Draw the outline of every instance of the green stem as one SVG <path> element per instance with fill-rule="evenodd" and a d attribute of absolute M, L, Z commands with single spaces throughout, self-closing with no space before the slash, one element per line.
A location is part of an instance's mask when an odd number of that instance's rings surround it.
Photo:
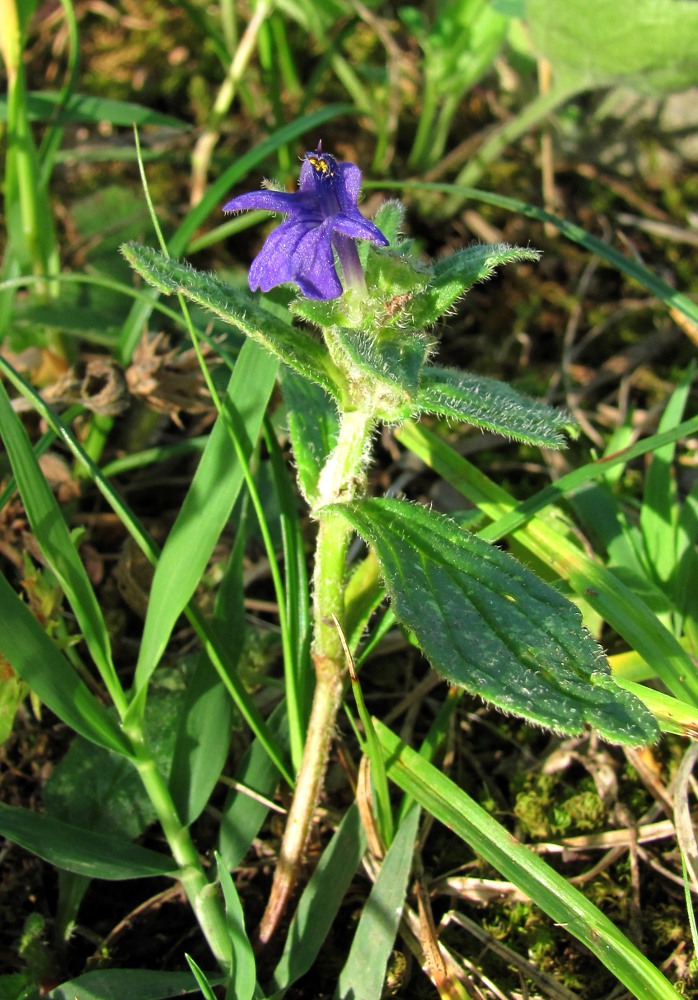
<path fill-rule="evenodd" d="M 258 933 L 259 942 L 264 945 L 270 940 L 282 916 L 297 881 L 316 806 L 321 790 L 338 711 L 341 704 L 346 665 L 339 629 L 344 622 L 346 556 L 352 530 L 345 518 L 325 509 L 327 505 L 348 502 L 365 491 L 363 474 L 375 420 L 368 411 L 349 411 L 342 415 L 337 446 L 328 459 L 320 477 L 318 492 L 320 499 L 315 510 L 319 523 L 315 560 L 314 587 L 314 631 L 313 658 L 316 674 L 316 684 L 302 763 L 299 770 L 270 896 Z"/>
<path fill-rule="evenodd" d="M 229 971 L 232 963 L 230 934 L 227 927 L 225 915 L 216 885 L 209 880 L 202 866 L 187 826 L 182 824 L 167 786 L 153 759 L 141 743 L 136 765 L 145 789 L 155 810 L 173 856 L 180 869 L 178 876 L 199 924 L 213 954 L 223 970 Z"/>
<path fill-rule="evenodd" d="M 422 96 L 422 108 L 414 141 L 408 160 L 408 167 L 415 172 L 431 165 L 434 161 L 434 145 L 433 141 L 434 123 L 438 110 L 438 93 L 431 74 L 427 72 L 425 75 L 424 88 Z"/>

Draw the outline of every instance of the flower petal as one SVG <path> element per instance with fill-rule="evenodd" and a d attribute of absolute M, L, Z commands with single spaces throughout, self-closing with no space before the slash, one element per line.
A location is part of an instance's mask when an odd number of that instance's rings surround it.
<path fill-rule="evenodd" d="M 362 172 L 356 165 L 350 162 L 342 162 L 337 164 L 335 172 L 335 188 L 338 200 L 342 211 L 346 212 L 356 208 L 360 191 Z"/>
<path fill-rule="evenodd" d="M 343 290 L 335 265 L 331 239 L 332 227 L 332 220 L 327 220 L 322 226 L 313 228 L 299 241 L 293 257 L 293 280 L 298 284 L 301 291 L 306 297 L 325 300 L 335 298 L 341 295 Z"/>
<path fill-rule="evenodd" d="M 356 239 L 365 239 L 381 246 L 389 246 L 389 241 L 374 223 L 364 218 L 355 208 L 351 213 L 347 212 L 339 213 L 332 217 L 332 226 L 335 231 Z"/>
<path fill-rule="evenodd" d="M 311 163 L 307 158 L 308 154 L 306 154 L 306 157 L 303 161 L 300 172 L 299 185 L 299 189 L 301 193 L 308 193 L 315 194 L 315 171 Z"/>
<path fill-rule="evenodd" d="M 259 209 L 290 214 L 305 211 L 313 208 L 313 201 L 303 196 L 302 192 L 291 193 L 262 189 L 262 190 L 246 193 L 234 198 L 223 206 L 223 211 L 234 212 L 255 209 Z"/>
<path fill-rule="evenodd" d="M 313 224 L 289 220 L 280 225 L 268 235 L 260 252 L 252 263 L 249 271 L 248 282 L 251 290 L 261 289 L 265 292 L 278 285 L 295 280 L 293 257 L 300 242 L 307 233 L 313 229 Z"/>

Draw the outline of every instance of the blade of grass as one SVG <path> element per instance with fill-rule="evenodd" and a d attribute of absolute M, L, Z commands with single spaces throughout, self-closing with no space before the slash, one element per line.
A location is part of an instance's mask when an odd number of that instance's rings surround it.
<path fill-rule="evenodd" d="M 4 624 L 0 631 L 0 649 L 17 673 L 46 706 L 75 731 L 93 743 L 129 757 L 133 756 L 133 750 L 116 721 L 94 697 L 84 683 L 4 577 L 0 573 L 0 620 Z"/>
<path fill-rule="evenodd" d="M 219 850 L 229 871 L 239 866 L 266 818 L 269 808 L 265 801 L 272 797 L 278 782 L 278 771 L 273 767 L 269 755 L 257 739 L 246 751 L 236 769 L 233 785 L 222 810 L 219 832 Z M 268 725 L 275 738 L 285 749 L 288 745 L 288 722 L 285 709 L 285 703 L 281 703 L 269 716 Z"/>
<path fill-rule="evenodd" d="M 246 931 L 243 908 L 233 881 L 220 855 L 216 854 L 218 878 L 224 897 L 227 923 L 230 933 L 233 955 L 232 973 L 228 988 L 236 1000 L 252 1000 L 256 986 L 256 966 L 254 954 Z"/>
<path fill-rule="evenodd" d="M 0 52 L 5 64 L 7 79 L 7 147 L 5 157 L 5 213 L 8 238 L 2 276 L 11 276 L 21 270 L 38 276 L 40 294 L 47 297 L 56 293 L 56 287 L 48 279 L 59 271 L 56 233 L 52 215 L 41 179 L 38 155 L 28 117 L 25 69 L 23 55 L 29 11 L 22 11 L 15 0 L 11 0 L 2 6 L 3 31 L 0 35 Z M 9 319 L 12 295 L 5 292 L 3 307 L 0 313 L 4 319 Z"/>
<path fill-rule="evenodd" d="M 231 736 L 232 702 L 222 681 L 216 672 L 207 654 L 203 650 L 198 658 L 194 676 L 188 685 L 177 734 L 169 781 L 170 790 L 182 821 L 191 824 L 203 811 L 218 780 L 227 759 Z M 212 627 L 228 650 L 231 663 L 237 669 L 242 653 L 246 627 L 244 601 L 244 557 L 247 538 L 247 504 L 243 502 L 232 552 L 216 593 Z M 229 640 L 234 635 L 237 641 L 234 648 Z"/>
<path fill-rule="evenodd" d="M 87 830 L 31 810 L 0 804 L 0 832 L 11 840 L 57 867 L 91 878 L 118 880 L 166 875 L 177 877 L 177 864 L 171 857 L 136 845 L 126 840 Z"/>
<path fill-rule="evenodd" d="M 58 96 L 58 102 L 50 123 L 44 134 L 38 154 L 41 172 L 41 183 L 47 188 L 56 160 L 56 155 L 63 136 L 63 129 L 56 119 L 69 100 L 78 76 L 79 66 L 79 50 L 77 18 L 72 0 L 60 0 L 64 12 L 68 43 L 67 70 L 65 79 Z M 32 99 L 29 93 L 28 102 Z M 27 113 L 31 116 L 29 108 Z"/>
<path fill-rule="evenodd" d="M 310 653 L 310 640 L 311 636 L 309 588 L 305 558 L 305 545 L 297 508 L 297 501 L 283 456 L 268 416 L 265 420 L 265 439 L 271 459 L 272 476 L 279 505 L 284 557 L 286 609 L 285 621 L 288 638 L 284 648 L 285 686 L 289 722 L 291 758 L 296 769 L 300 766 L 313 689 Z"/>
<path fill-rule="evenodd" d="M 683 618 L 681 623 L 684 634 L 694 656 L 698 655 L 698 588 L 694 585 L 698 577 L 698 552 L 696 547 L 698 542 L 698 483 L 694 483 L 682 506 L 678 519 L 676 544 L 677 560 L 677 569 L 674 587 L 676 595 L 680 595 L 678 605 Z"/>
<path fill-rule="evenodd" d="M 449 687 L 446 697 L 442 702 L 437 714 L 431 726 L 418 751 L 421 757 L 432 764 L 437 753 L 448 737 L 448 731 L 451 724 L 451 720 L 465 692 L 462 688 Z M 404 795 L 397 813 L 397 822 L 400 823 L 413 803 L 411 795 Z"/>
<path fill-rule="evenodd" d="M 49 449 L 55 440 L 56 436 L 52 430 L 48 430 L 41 437 L 33 447 L 34 454 L 37 460 Z M 0 510 L 2 510 L 10 500 L 17 489 L 17 484 L 14 476 L 10 476 L 0 491 Z M 66 423 L 72 422 L 83 410 L 82 406 L 74 406 L 67 409 L 64 414 L 64 419 Z"/>
<path fill-rule="evenodd" d="M 142 692 L 161 658 L 177 619 L 192 596 L 242 486 L 244 475 L 230 440 L 224 421 L 219 418 L 215 423 L 206 448 L 159 559 L 152 585 L 135 678 L 136 689 Z M 266 406 L 275 382 L 278 362 L 252 341 L 245 341 L 229 384 L 224 405 L 231 412 L 239 412 L 246 437 L 240 445 L 248 458 L 260 429 Z"/>
<path fill-rule="evenodd" d="M 382 863 L 374 885 L 364 906 L 352 943 L 349 956 L 341 972 L 335 997 L 341 1000 L 381 1000 L 387 967 L 395 941 L 403 909 L 421 810 L 413 804 L 404 819 Z"/>
<path fill-rule="evenodd" d="M 150 307 L 183 329 L 186 325 L 180 313 L 158 302 L 153 303 L 147 291 L 127 285 L 122 282 L 102 275 L 64 272 L 54 278 L 57 283 L 75 284 L 99 287 L 118 292 L 141 303 L 147 303 Z M 34 288 L 39 285 L 41 279 L 30 275 L 19 275 L 0 282 L 0 293 L 9 290 L 20 288 Z"/>
<path fill-rule="evenodd" d="M 275 991 L 274 998 L 281 997 L 289 987 L 308 971 L 319 954 L 365 849 L 365 837 L 356 806 L 351 806 L 324 852 L 303 893 L 292 921 L 282 956 L 274 972 L 270 988 Z"/>
<path fill-rule="evenodd" d="M 164 972 L 139 969 L 123 969 L 111 968 L 89 972 L 63 983 L 52 990 L 47 996 L 49 1000 L 123 1000 L 169 1000 L 173 997 L 188 995 L 198 991 L 196 982 L 189 973 L 175 972 Z"/>
<path fill-rule="evenodd" d="M 55 121 L 60 125 L 71 123 L 99 124 L 106 121 L 115 126 L 131 127 L 134 123 L 138 125 L 151 125 L 186 131 L 190 127 L 186 121 L 134 102 L 124 101 L 87 94 L 71 94 L 66 98 L 63 90 L 59 91 L 41 90 L 26 93 L 27 116 L 29 121 L 50 122 Z M 0 122 L 8 118 L 8 103 L 4 97 L 0 97 Z"/>
<path fill-rule="evenodd" d="M 117 515 L 141 550 L 151 563 L 156 564 L 160 553 L 158 548 L 127 505 L 95 465 L 55 413 L 45 402 L 42 397 L 29 386 L 0 355 L 0 371 L 31 404 L 65 445 L 73 456 L 84 466 L 111 508 Z M 207 653 L 242 715 L 288 784 L 293 786 L 293 779 L 285 762 L 285 754 L 272 734 L 236 672 L 225 647 L 213 633 L 202 613 L 191 601 L 185 611 Z"/>
<path fill-rule="evenodd" d="M 384 846 L 389 849 L 394 839 L 394 826 L 387 779 L 382 755 L 372 723 L 371 717 L 367 710 L 355 665 L 345 637 L 336 616 L 333 616 L 335 626 L 339 633 L 346 659 L 353 693 L 360 719 L 364 729 L 362 750 L 367 756 L 370 763 L 371 782 L 375 793 L 375 812 L 381 839 Z"/>
<path fill-rule="evenodd" d="M 185 954 L 186 960 L 196 980 L 204 1000 L 216 1000 L 216 996 L 210 983 L 206 975 L 190 955 Z"/>
<path fill-rule="evenodd" d="M 3 384 L 0 382 L 0 429 L 30 524 L 45 557 L 58 580 L 75 614 L 83 636 L 110 696 L 122 720 L 129 704 L 117 675 L 112 656 L 109 633 L 98 601 L 84 566 L 76 549 L 58 504 L 42 472 L 27 434 L 19 418 L 15 413 Z"/>
<path fill-rule="evenodd" d="M 389 777 L 401 788 L 413 796 L 424 809 L 449 828 L 507 879 L 528 895 L 551 919 L 583 943 L 617 979 L 641 1000 L 675 1000 L 675 990 L 663 975 L 600 910 L 536 854 L 516 840 L 511 833 L 448 778 L 407 746 L 387 727 L 375 719 L 374 724 L 384 752 Z"/>
<path fill-rule="evenodd" d="M 677 560 L 676 545 L 676 522 L 680 508 L 678 500 L 676 479 L 673 468 L 675 452 L 675 441 L 660 448 L 654 449 L 645 476 L 642 505 L 640 511 L 640 528 L 643 540 L 647 566 L 650 576 L 667 590 L 671 590 L 671 584 Z M 687 402 L 695 372 L 695 365 L 692 365 L 670 397 L 658 427 L 659 432 L 672 429 L 681 421 Z"/>

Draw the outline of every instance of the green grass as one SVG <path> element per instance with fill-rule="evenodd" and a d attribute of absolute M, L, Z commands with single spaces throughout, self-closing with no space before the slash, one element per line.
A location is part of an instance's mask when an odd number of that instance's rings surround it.
<path fill-rule="evenodd" d="M 3 0 L 1 52 L 8 88 L 0 103 L 4 245 L 0 282 L 0 513 L 3 535 L 0 582 L 0 732 L 6 733 L 0 830 L 11 844 L 5 863 L 2 997 L 157 1000 L 177 993 L 253 1000 L 308 995 L 309 984 L 329 997 L 378 1000 L 389 976 L 397 997 L 462 997 L 468 974 L 487 998 L 527 989 L 542 996 L 606 997 L 618 983 L 641 1000 L 690 994 L 695 987 L 695 848 L 690 831 L 690 738 L 698 734 L 698 655 L 695 337 L 695 247 L 633 230 L 618 242 L 622 212 L 656 216 L 687 232 L 693 169 L 678 139 L 617 128 L 637 169 L 631 186 L 595 146 L 604 122 L 602 98 L 620 82 L 638 95 L 680 93 L 695 84 L 695 5 L 648 0 L 615 10 L 598 0 L 569 8 L 595 36 L 582 61 L 549 5 L 474 1 L 399 8 L 310 0 L 255 5 L 149 2 L 90 11 L 65 0 L 45 18 L 37 4 Z M 381 434 L 370 478 L 374 497 L 396 491 L 449 513 L 488 543 L 501 545 L 571 600 L 607 651 L 617 682 L 647 705 L 665 736 L 639 762 L 587 734 L 570 742 L 498 712 L 465 692 L 433 683 L 417 648 L 420 620 L 399 631 L 372 551 L 352 543 L 343 638 L 359 672 L 337 725 L 330 767 L 294 905 L 269 953 L 255 956 L 253 945 L 303 750 L 315 681 L 311 642 L 315 521 L 309 514 L 322 465 L 337 439 L 332 366 L 310 326 L 292 318 L 287 289 L 276 289 L 239 320 L 247 267 L 272 222 L 261 214 L 226 220 L 219 211 L 226 198 L 270 178 L 294 185 L 300 156 L 321 139 L 325 149 L 362 166 L 368 214 L 395 192 L 408 203 L 404 233 L 437 259 L 472 242 L 465 221 L 502 242 L 545 247 L 544 259 L 513 262 L 508 275 L 477 286 L 436 327 L 444 366 L 467 363 L 476 375 L 507 378 L 564 408 L 601 371 L 608 379 L 583 397 L 584 433 L 563 457 L 468 432 L 452 408 Z M 159 225 L 165 254 L 212 272 L 186 307 L 154 251 L 138 250 L 161 284 L 146 288 L 117 250 L 123 242 L 155 247 Z M 641 842 L 595 874 L 596 855 L 561 854 L 568 821 L 602 839 L 636 823 Z M 560 206 L 539 205 L 538 131 L 554 120 Z M 95 352 L 119 374 L 118 406 L 105 410 L 100 385 L 84 387 L 83 368 Z M 142 620 L 128 603 L 124 582 L 136 582 L 132 550 L 150 567 Z M 139 344 L 164 332 L 174 353 L 144 369 Z M 666 350 L 641 353 L 674 318 L 686 333 Z M 676 817 L 659 848 L 641 830 Z M 376 538 L 384 568 L 405 539 Z M 564 816 L 550 797 L 551 767 L 567 797 Z M 554 69 L 551 91 L 537 89 L 541 54 Z M 626 17 L 627 45 L 615 45 L 616 17 Z M 597 780 L 602 770 L 612 781 L 608 811 Z M 656 27 L 651 48 L 640 27 L 648 17 Z M 47 895 L 43 864 L 60 873 Z M 175 398 L 178 423 L 156 401 Z M 412 549 L 426 552 L 437 541 L 424 535 Z M 655 166 L 671 144 L 674 166 Z M 414 582 L 406 557 L 395 574 Z M 147 903 L 176 884 L 180 895 Z"/>

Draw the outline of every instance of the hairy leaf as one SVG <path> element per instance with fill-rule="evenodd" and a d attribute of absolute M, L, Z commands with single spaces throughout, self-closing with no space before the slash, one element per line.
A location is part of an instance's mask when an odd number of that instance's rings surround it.
<path fill-rule="evenodd" d="M 423 507 L 391 499 L 371 499 L 331 508 L 346 518 L 375 548 L 396 615 L 413 632 L 433 666 L 450 681 L 480 695 L 500 708 L 558 732 L 578 734 L 591 724 L 609 741 L 636 745 L 654 740 L 658 731 L 654 718 L 639 701 L 616 685 L 601 649 L 584 628 L 578 609 L 510 556 L 460 528 L 455 522 Z"/>
<path fill-rule="evenodd" d="M 282 390 L 287 409 L 286 417 L 291 439 L 299 484 L 304 495 L 310 504 L 314 504 L 320 472 L 336 443 L 338 428 L 338 412 L 334 401 L 317 386 L 285 368 L 281 374 Z"/>
<path fill-rule="evenodd" d="M 522 395 L 505 383 L 463 371 L 435 366 L 426 366 L 422 372 L 416 403 L 420 413 L 433 413 L 461 421 L 538 446 L 556 448 L 564 447 L 565 441 L 562 432 L 573 433 L 577 426 L 569 415 L 538 400 Z"/>
<path fill-rule="evenodd" d="M 372 399 L 372 410 L 378 418 L 392 423 L 407 419 L 413 411 L 418 389 L 421 371 L 430 345 L 428 339 L 416 332 L 382 330 L 379 336 L 358 330 L 335 327 L 328 336 L 333 338 L 338 352 L 342 355 L 342 367 L 349 371 L 352 385 L 351 404 L 358 405 Z"/>
<path fill-rule="evenodd" d="M 473 284 L 491 277 L 498 265 L 522 261 L 537 261 L 540 255 L 539 251 L 528 248 L 513 247 L 506 244 L 476 244 L 450 255 L 434 264 L 431 276 L 425 288 L 414 296 L 409 304 L 408 313 L 415 327 L 422 328 L 436 322 Z"/>
<path fill-rule="evenodd" d="M 166 257 L 157 250 L 129 242 L 122 247 L 122 252 L 132 267 L 157 289 L 166 294 L 180 293 L 190 300 L 208 309 L 261 345 L 298 373 L 318 383 L 328 392 L 336 394 L 336 382 L 331 373 L 332 365 L 323 346 L 306 330 L 293 327 L 262 306 L 257 298 L 228 284 L 214 274 L 197 271 L 189 265 Z"/>

